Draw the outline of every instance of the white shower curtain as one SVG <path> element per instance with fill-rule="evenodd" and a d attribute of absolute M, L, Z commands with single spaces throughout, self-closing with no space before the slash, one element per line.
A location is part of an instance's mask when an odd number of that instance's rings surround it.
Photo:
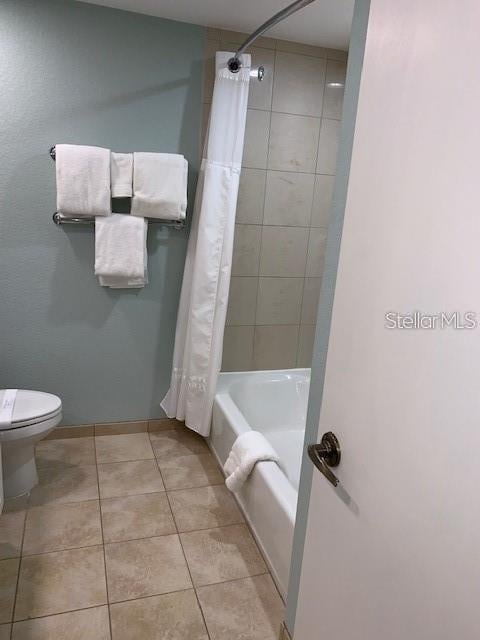
<path fill-rule="evenodd" d="M 161 405 L 168 416 L 183 420 L 189 428 L 204 436 L 209 435 L 213 401 L 222 358 L 222 349 L 230 280 L 236 207 L 243 148 L 251 63 L 249 55 L 242 55 L 242 67 L 238 73 L 230 73 L 227 64 L 233 53 L 216 52 L 216 73 L 209 125 L 199 177 L 191 231 L 189 239 L 177 321 L 174 354 L 170 388 Z"/>

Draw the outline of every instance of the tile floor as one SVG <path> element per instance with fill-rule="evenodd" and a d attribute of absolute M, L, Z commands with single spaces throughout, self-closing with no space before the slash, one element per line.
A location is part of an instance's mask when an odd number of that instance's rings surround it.
<path fill-rule="evenodd" d="M 28 498 L 9 502 L 0 518 L 0 640 L 225 640 L 278 640 L 284 607 L 266 566 L 217 465 L 203 439 L 183 428 L 156 431 L 43 440 L 37 449 L 40 483 Z"/>

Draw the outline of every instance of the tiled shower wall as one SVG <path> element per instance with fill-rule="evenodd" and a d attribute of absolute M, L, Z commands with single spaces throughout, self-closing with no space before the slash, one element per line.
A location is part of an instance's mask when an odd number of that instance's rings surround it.
<path fill-rule="evenodd" d="M 274 369 L 310 366 L 337 152 L 337 140 L 342 108 L 347 53 L 342 51 L 327 49 L 261 37 L 251 50 L 253 67 L 264 65 L 266 73 L 263 83 L 251 78 L 247 123 L 237 215 L 232 275 L 222 370 Z M 245 34 L 208 29 L 204 98 L 206 118 L 213 88 L 213 58 L 217 50 L 234 50 Z"/>

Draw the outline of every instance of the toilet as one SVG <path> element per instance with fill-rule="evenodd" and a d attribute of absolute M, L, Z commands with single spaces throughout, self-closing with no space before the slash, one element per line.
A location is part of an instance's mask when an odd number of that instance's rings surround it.
<path fill-rule="evenodd" d="M 18 389 L 16 397 L 11 422 L 5 426 L 0 425 L 0 440 L 4 497 L 9 498 L 17 497 L 28 493 L 38 482 L 38 478 L 35 460 L 35 445 L 60 423 L 62 416 L 62 402 L 57 396 L 44 392 Z M 0 390 L 0 407 L 2 404 L 5 390 Z"/>

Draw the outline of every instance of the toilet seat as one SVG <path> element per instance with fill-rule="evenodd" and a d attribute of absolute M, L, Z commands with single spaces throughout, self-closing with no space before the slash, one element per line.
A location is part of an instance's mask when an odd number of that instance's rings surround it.
<path fill-rule="evenodd" d="M 41 424 L 57 417 L 61 414 L 62 408 L 62 402 L 57 396 L 48 393 L 31 390 L 27 390 L 19 389 L 16 396 L 11 425 L 0 426 L 0 432 L 11 431 L 23 427 Z M 2 402 L 5 389 L 0 390 L 0 403 Z"/>

